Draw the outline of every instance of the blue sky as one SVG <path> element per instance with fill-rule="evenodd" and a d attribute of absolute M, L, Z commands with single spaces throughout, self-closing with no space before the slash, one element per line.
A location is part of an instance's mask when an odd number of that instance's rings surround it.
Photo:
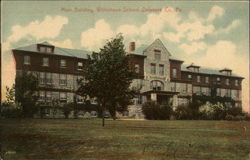
<path fill-rule="evenodd" d="M 10 85 L 14 82 L 14 65 L 10 50 L 14 48 L 44 41 L 48 41 L 53 44 L 61 47 L 83 49 L 92 51 L 97 50 L 104 44 L 106 40 L 121 32 L 125 38 L 125 44 L 131 41 L 136 41 L 136 48 L 143 44 L 151 44 L 155 38 L 160 38 L 174 58 L 182 59 L 188 64 L 193 62 L 196 64 L 207 67 L 220 69 L 225 67 L 230 68 L 237 74 L 245 77 L 243 84 L 244 88 L 243 92 L 244 108 L 247 109 L 249 104 L 249 17 L 248 2 L 184 2 L 144 1 L 140 2 L 134 1 L 118 1 L 120 2 L 108 1 L 95 2 L 87 1 L 83 2 L 77 1 L 51 1 L 42 1 L 38 2 L 24 1 L 2 1 L 2 26 L 3 76 L 3 86 Z M 106 10 L 98 12 L 98 7 Z M 145 9 L 151 9 L 151 11 L 145 11 Z M 112 12 L 107 10 L 113 10 Z"/>

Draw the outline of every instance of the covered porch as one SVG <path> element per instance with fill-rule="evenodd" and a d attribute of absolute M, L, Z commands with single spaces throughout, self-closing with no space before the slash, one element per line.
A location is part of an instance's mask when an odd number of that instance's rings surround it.
<path fill-rule="evenodd" d="M 151 101 L 155 101 L 159 104 L 163 105 L 170 104 L 173 106 L 177 106 L 178 104 L 178 99 L 177 94 L 178 96 L 179 92 L 166 91 L 162 91 L 150 90 L 151 91 L 147 91 L 142 93 L 143 97 L 143 102 Z"/>

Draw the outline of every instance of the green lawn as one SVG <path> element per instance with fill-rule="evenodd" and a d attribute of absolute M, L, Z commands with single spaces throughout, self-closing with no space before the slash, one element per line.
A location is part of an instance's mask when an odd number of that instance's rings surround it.
<path fill-rule="evenodd" d="M 40 159 L 63 159 L 67 160 L 72 159 L 76 160 L 81 159 L 88 159 L 92 160 L 97 159 L 149 159 L 170 159 L 183 160 L 189 159 L 210 160 L 249 160 L 250 148 L 250 122 L 244 121 L 238 122 L 216 121 L 154 121 L 110 120 L 106 120 L 106 125 L 103 129 L 100 119 L 85 120 L 75 119 L 42 119 L 4 120 L 0 119 L 0 142 L 2 146 L 2 157 L 6 160 L 10 159 L 21 160 L 29 159 L 33 160 Z"/>

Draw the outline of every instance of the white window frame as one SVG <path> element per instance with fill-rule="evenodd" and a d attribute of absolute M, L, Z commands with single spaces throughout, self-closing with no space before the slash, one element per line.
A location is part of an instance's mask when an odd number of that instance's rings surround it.
<path fill-rule="evenodd" d="M 159 66 L 159 74 L 163 76 L 164 74 L 164 66 L 165 65 L 161 64 Z"/>
<path fill-rule="evenodd" d="M 59 84 L 61 85 L 65 85 L 66 87 L 67 83 L 67 75 L 65 74 L 59 74 Z"/>
<path fill-rule="evenodd" d="M 239 86 L 239 80 L 235 80 L 235 86 Z"/>
<path fill-rule="evenodd" d="M 31 64 L 30 61 L 30 56 L 26 55 L 24 57 L 24 65 L 30 65 Z"/>
<path fill-rule="evenodd" d="M 197 82 L 200 83 L 201 82 L 201 78 L 198 74 L 197 78 Z"/>
<path fill-rule="evenodd" d="M 172 76 L 173 78 L 177 78 L 177 70 L 178 69 L 174 68 L 172 70 Z"/>
<path fill-rule="evenodd" d="M 150 65 L 150 73 L 154 75 L 156 74 L 156 64 L 152 63 Z"/>
<path fill-rule="evenodd" d="M 78 62 L 77 65 L 77 70 L 83 70 L 83 62 Z"/>
<path fill-rule="evenodd" d="M 40 72 L 39 75 L 39 80 L 40 84 L 45 84 L 46 82 L 46 76 L 45 72 Z"/>
<path fill-rule="evenodd" d="M 161 51 L 159 50 L 154 50 L 154 58 L 156 61 L 160 61 L 161 59 Z"/>
<path fill-rule="evenodd" d="M 209 83 L 209 77 L 205 77 L 205 83 Z"/>
<path fill-rule="evenodd" d="M 66 65 L 66 60 L 65 59 L 61 59 L 60 62 L 60 68 L 66 68 L 67 64 Z"/>
<path fill-rule="evenodd" d="M 43 62 L 42 66 L 48 67 L 49 65 L 49 58 L 47 57 L 43 57 Z"/>
<path fill-rule="evenodd" d="M 139 73 L 140 69 L 140 65 L 139 64 L 135 64 L 135 73 Z"/>

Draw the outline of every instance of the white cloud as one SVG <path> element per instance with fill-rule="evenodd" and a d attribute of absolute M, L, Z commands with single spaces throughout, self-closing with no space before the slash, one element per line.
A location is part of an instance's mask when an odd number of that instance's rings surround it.
<path fill-rule="evenodd" d="M 166 9 L 164 7 L 161 12 L 159 14 L 155 13 L 152 13 L 147 16 L 147 20 L 145 24 L 141 25 L 140 28 L 141 35 L 145 36 L 146 35 L 152 33 L 150 34 L 155 34 L 160 33 L 165 26 L 167 24 L 173 28 L 175 28 L 180 20 L 181 20 L 180 14 L 177 12 L 173 12 L 171 13 L 163 11 Z M 175 10 L 173 8 L 169 8 L 167 9 L 171 9 Z"/>
<path fill-rule="evenodd" d="M 128 25 L 127 24 L 119 26 L 116 32 L 119 33 L 121 33 L 125 36 L 134 36 L 139 34 L 139 28 L 133 25 Z"/>
<path fill-rule="evenodd" d="M 232 30 L 240 25 L 240 20 L 236 19 L 237 20 L 233 20 L 231 24 L 229 24 L 226 28 L 222 28 L 220 29 L 216 32 L 213 34 L 227 33 L 228 33 Z"/>
<path fill-rule="evenodd" d="M 239 53 L 240 49 L 238 49 L 236 44 L 230 41 L 223 40 L 221 40 L 216 42 L 216 43 L 212 45 L 207 47 L 206 54 L 204 57 L 193 59 L 192 61 L 201 66 L 202 66 L 221 69 L 226 67 L 232 69 L 235 74 L 242 76 L 246 79 L 243 80 L 242 87 L 242 100 L 244 110 L 250 111 L 249 110 L 249 56 L 244 57 L 239 55 Z"/>
<path fill-rule="evenodd" d="M 44 38 L 54 38 L 58 36 L 63 26 L 64 25 L 68 23 L 68 18 L 60 16 L 50 17 L 52 16 L 46 16 L 43 21 L 39 21 L 37 20 L 29 23 L 28 25 L 24 26 L 16 25 L 12 27 L 12 34 L 9 36 L 7 41 L 12 42 L 16 42 L 22 39 L 22 38 L 31 36 L 31 37 L 36 39 L 37 40 Z"/>
<path fill-rule="evenodd" d="M 185 44 L 185 43 L 180 46 L 180 47 L 183 51 L 189 55 L 196 53 L 198 51 L 206 49 L 207 45 L 203 42 L 192 42 L 191 45 Z"/>
<path fill-rule="evenodd" d="M 187 33 L 187 36 L 188 40 L 193 41 L 193 40 L 197 40 L 204 39 L 205 35 L 213 33 L 214 29 L 214 26 L 212 25 L 204 25 L 200 22 L 196 22 L 190 25 L 190 32 Z"/>
<path fill-rule="evenodd" d="M 69 39 L 65 39 L 67 40 L 59 41 L 47 41 L 50 43 L 58 47 L 65 48 L 69 48 L 74 49 L 73 44 L 72 46 L 72 41 Z"/>
<path fill-rule="evenodd" d="M 163 35 L 164 38 L 169 41 L 179 43 L 182 37 L 183 39 L 184 36 L 185 35 L 180 32 L 178 33 L 169 32 L 164 32 Z"/>
<path fill-rule="evenodd" d="M 91 28 L 81 33 L 81 45 L 85 48 L 89 50 L 96 50 L 100 48 L 104 43 L 107 40 L 113 37 L 114 36 L 114 32 L 112 30 L 110 26 L 104 19 L 99 19 L 95 24 L 94 28 Z"/>
<path fill-rule="evenodd" d="M 220 17 L 224 15 L 225 11 L 222 7 L 216 5 L 212 7 L 208 15 L 207 21 L 210 22 L 211 22 L 218 17 Z"/>

